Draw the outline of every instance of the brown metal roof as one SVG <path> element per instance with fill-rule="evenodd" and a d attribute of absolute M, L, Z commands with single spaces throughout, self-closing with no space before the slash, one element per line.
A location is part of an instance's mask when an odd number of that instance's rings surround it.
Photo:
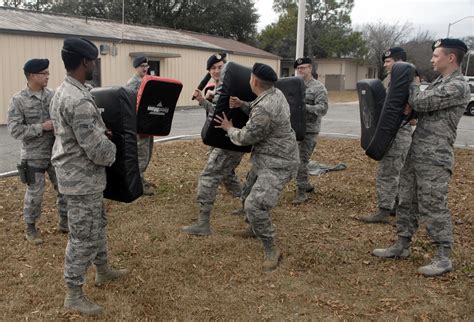
<path fill-rule="evenodd" d="M 63 15 L 0 7 L 0 31 L 6 32 L 48 35 L 52 35 L 64 37 L 73 36 L 79 36 L 88 37 L 94 39 L 105 39 L 115 41 L 158 44 L 167 46 L 190 47 L 212 50 L 222 50 L 222 48 L 210 43 L 207 43 L 177 30 L 165 28 L 135 25 L 123 25 L 118 22 L 107 20 Z"/>
<path fill-rule="evenodd" d="M 192 32 L 185 31 L 185 33 L 191 36 L 199 39 L 207 43 L 210 43 L 219 47 L 224 48 L 226 52 L 257 57 L 269 58 L 274 59 L 280 59 L 281 57 L 270 53 L 263 50 L 232 39 L 215 36 L 211 35 Z"/>
<path fill-rule="evenodd" d="M 4 7 L 0 7 L 0 32 L 46 35 L 63 37 L 74 36 L 81 36 L 93 39 L 101 39 L 115 41 L 123 41 L 129 43 L 141 43 L 156 44 L 166 46 L 195 48 L 216 51 L 224 51 L 243 55 L 279 59 L 279 57 L 259 49 L 231 39 L 162 27 L 122 24 L 115 21 L 48 13 Z"/>

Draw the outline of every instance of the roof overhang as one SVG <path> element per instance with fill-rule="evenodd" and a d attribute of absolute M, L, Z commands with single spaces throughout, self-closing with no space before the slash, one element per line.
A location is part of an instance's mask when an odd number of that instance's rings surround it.
<path fill-rule="evenodd" d="M 150 59 L 156 59 L 175 58 L 180 58 L 182 54 L 172 53 L 150 52 L 130 52 L 129 55 L 132 58 L 140 56 L 145 56 L 149 58 Z"/>

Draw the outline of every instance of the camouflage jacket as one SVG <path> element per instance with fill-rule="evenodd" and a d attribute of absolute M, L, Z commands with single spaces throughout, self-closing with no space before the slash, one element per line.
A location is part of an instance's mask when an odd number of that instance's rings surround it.
<path fill-rule="evenodd" d="M 412 85 L 410 89 L 410 94 L 409 103 L 418 114 L 418 122 L 415 130 L 413 134 L 413 138 L 408 157 L 416 162 L 425 163 L 446 167 L 448 169 L 452 170 L 454 159 L 454 154 L 453 147 L 456 137 L 457 126 L 461 118 L 469 101 L 470 95 L 470 90 L 468 84 L 464 79 L 460 71 L 458 70 L 448 76 L 444 77 L 440 76 L 429 85 L 425 91 L 420 91 L 419 85 Z"/>
<path fill-rule="evenodd" d="M 59 190 L 62 194 L 82 195 L 102 192 L 105 188 L 106 182 L 105 167 L 112 165 L 115 160 L 116 147 L 105 135 L 106 128 L 99 111 L 90 93 L 86 87 L 74 78 L 67 76 L 64 81 L 58 88 L 51 102 L 51 115 L 56 135 L 56 139 L 53 147 L 52 162 L 55 168 L 58 180 Z"/>
<path fill-rule="evenodd" d="M 137 74 L 134 74 L 127 82 L 125 87 L 135 92 L 136 93 L 138 93 L 142 80 Z"/>
<path fill-rule="evenodd" d="M 54 93 L 50 90 L 46 88 L 41 91 L 36 93 L 32 91 L 27 87 L 12 97 L 8 111 L 7 120 L 9 132 L 13 138 L 22 140 L 21 159 L 50 159 L 52 147 L 54 142 L 54 131 L 43 131 L 42 126 L 43 122 L 50 120 L 49 106 Z"/>
<path fill-rule="evenodd" d="M 305 94 L 306 110 L 306 133 L 319 133 L 321 126 L 321 120 L 324 115 L 326 115 L 328 108 L 328 104 L 327 91 L 323 84 L 319 81 L 313 78 L 305 82 L 306 90 Z"/>
<path fill-rule="evenodd" d="M 231 128 L 228 131 L 228 135 L 232 142 L 237 145 L 253 145 L 252 154 L 251 158 L 253 165 L 260 169 L 265 168 L 282 169 L 294 167 L 299 164 L 299 159 L 298 146 L 296 141 L 295 134 L 291 127 L 289 106 L 284 95 L 279 89 L 271 88 L 262 93 L 251 104 L 249 119 L 245 126 L 241 129 Z"/>

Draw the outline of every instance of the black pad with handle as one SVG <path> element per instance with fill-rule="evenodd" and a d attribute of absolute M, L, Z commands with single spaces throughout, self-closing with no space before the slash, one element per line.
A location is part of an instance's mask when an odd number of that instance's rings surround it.
<path fill-rule="evenodd" d="M 137 133 L 144 135 L 166 136 L 170 133 L 174 112 L 183 86 L 181 82 L 174 79 L 146 75 L 143 79 L 137 95 Z"/>
<path fill-rule="evenodd" d="M 207 117 L 205 124 L 201 132 L 203 143 L 211 146 L 229 150 L 245 152 L 251 152 L 251 146 L 238 146 L 232 143 L 228 137 L 226 131 L 214 127 L 219 124 L 214 121 L 215 115 L 221 115 L 225 113 L 228 119 L 231 119 L 234 127 L 239 128 L 244 127 L 247 122 L 249 117 L 244 112 L 239 109 L 230 109 L 229 104 L 229 100 L 230 96 L 235 96 L 244 101 L 249 102 L 253 101 L 256 97 L 251 90 L 249 83 L 251 72 L 250 68 L 231 62 L 227 62 L 223 67 L 221 71 L 220 83 L 216 91 L 219 96 L 215 108 L 214 113 L 210 112 Z"/>
<path fill-rule="evenodd" d="M 122 202 L 132 202 L 143 194 L 143 189 L 140 176 L 138 162 L 136 131 L 136 95 L 131 91 L 123 87 L 104 87 L 102 88 L 95 88 L 90 91 L 94 99 L 101 112 L 106 127 L 112 131 L 112 141 L 116 146 L 117 150 L 116 155 L 116 160 L 112 166 L 106 168 L 107 184 L 104 193 L 105 198 Z"/>
<path fill-rule="evenodd" d="M 390 75 L 390 83 L 384 104 L 380 116 L 378 123 L 371 141 L 366 150 L 366 154 L 373 159 L 378 161 L 381 160 L 390 147 L 400 127 L 407 116 L 403 114 L 405 107 L 408 102 L 410 85 L 413 80 L 415 73 L 415 66 L 411 64 L 403 62 L 397 62 L 392 67 Z"/>
<path fill-rule="evenodd" d="M 306 132 L 306 113 L 305 94 L 306 88 L 303 79 L 299 77 L 284 77 L 286 78 L 281 78 L 275 83 L 275 87 L 281 90 L 285 96 L 287 100 L 290 107 L 291 119 L 291 123 L 292 127 L 295 132 L 297 140 L 303 140 Z"/>
<path fill-rule="evenodd" d="M 370 143 L 376 129 L 386 96 L 386 91 L 382 83 L 379 79 L 365 79 L 357 82 L 357 89 L 359 101 L 361 132 L 361 145 L 364 150 L 366 150 Z"/>

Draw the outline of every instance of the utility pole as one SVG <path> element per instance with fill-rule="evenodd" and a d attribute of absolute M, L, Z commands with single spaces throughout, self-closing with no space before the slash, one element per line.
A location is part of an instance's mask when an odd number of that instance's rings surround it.
<path fill-rule="evenodd" d="M 468 70 L 470 59 L 471 50 L 469 49 L 467 53 L 468 54 L 467 59 L 465 72 L 465 76 L 467 76 L 468 72 Z"/>
<path fill-rule="evenodd" d="M 306 5 L 306 0 L 299 0 L 298 11 L 297 33 L 296 51 L 296 55 L 295 59 L 300 58 L 298 57 L 303 57 L 304 53 L 304 37 L 305 27 Z"/>
<path fill-rule="evenodd" d="M 470 18 L 474 18 L 474 16 L 467 16 L 465 17 L 464 17 L 452 23 L 449 23 L 448 25 L 447 38 L 449 38 L 450 34 L 450 30 L 451 26 L 456 24 L 466 19 Z"/>

